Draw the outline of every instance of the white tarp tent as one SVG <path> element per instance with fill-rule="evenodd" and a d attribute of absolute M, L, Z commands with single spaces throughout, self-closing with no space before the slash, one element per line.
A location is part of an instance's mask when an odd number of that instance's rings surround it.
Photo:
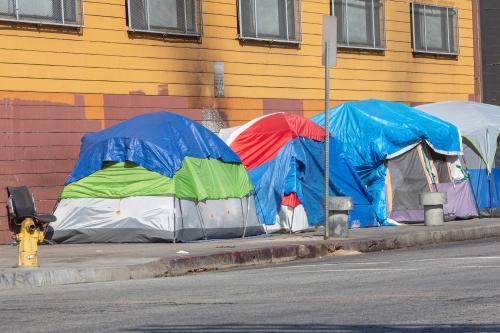
<path fill-rule="evenodd" d="M 500 123 L 500 107 L 481 103 L 461 101 L 452 101 L 420 105 L 418 109 L 451 123 L 455 125 L 461 132 L 463 143 L 463 152 L 462 161 L 467 170 L 478 208 L 482 216 L 500 216 L 500 152 L 499 145 Z"/>
<path fill-rule="evenodd" d="M 451 123 L 460 129 L 461 135 L 467 139 L 478 151 L 485 162 L 488 170 L 491 171 L 493 166 L 497 147 L 497 139 L 500 132 L 500 107 L 492 105 L 474 102 L 458 101 L 451 101 L 447 102 L 443 102 L 427 104 L 419 106 L 416 108 Z"/>

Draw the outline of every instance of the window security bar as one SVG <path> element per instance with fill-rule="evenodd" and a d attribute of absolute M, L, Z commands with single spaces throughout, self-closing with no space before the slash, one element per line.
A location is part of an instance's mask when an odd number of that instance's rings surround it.
<path fill-rule="evenodd" d="M 153 33 L 167 35 L 202 36 L 202 0 L 127 0 L 127 10 L 129 31 L 138 32 Z"/>
<path fill-rule="evenodd" d="M 459 39 L 458 12 L 456 8 L 443 7 L 432 5 L 413 3 L 411 4 L 412 16 L 412 35 L 413 41 L 412 43 L 414 52 L 421 53 L 448 55 L 459 55 Z M 431 45 L 430 35 L 436 40 L 436 35 L 440 37 L 440 46 L 435 45 Z M 436 17 L 437 13 L 430 13 L 431 11 L 440 12 L 440 22 L 433 21 L 429 17 Z M 428 32 L 432 28 L 438 30 L 439 34 Z M 431 41 L 435 43 L 436 41 Z"/>
<path fill-rule="evenodd" d="M 383 0 L 332 0 L 332 14 L 337 17 L 339 23 L 338 32 L 339 47 L 358 49 L 385 50 L 385 8 Z M 364 41 L 359 39 L 365 39 Z"/>
<path fill-rule="evenodd" d="M 84 13 L 83 0 L 4 0 L 0 2 L 0 21 L 15 22 L 31 24 L 59 26 L 76 27 L 81 28 L 84 23 Z"/>
<path fill-rule="evenodd" d="M 242 40 L 250 40 L 297 44 L 301 44 L 301 1 L 299 0 L 238 0 L 238 14 L 239 38 Z"/>

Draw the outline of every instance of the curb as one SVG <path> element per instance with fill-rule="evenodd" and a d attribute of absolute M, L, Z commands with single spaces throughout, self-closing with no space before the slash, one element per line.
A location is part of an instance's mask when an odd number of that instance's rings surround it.
<path fill-rule="evenodd" d="M 0 290 L 5 289 L 84 283 L 104 282 L 177 276 L 206 271 L 284 263 L 298 260 L 324 257 L 332 254 L 339 250 L 349 250 L 363 252 L 372 252 L 443 243 L 500 237 L 500 224 L 484 226 L 464 227 L 455 229 L 441 230 L 417 231 L 410 234 L 405 234 L 373 238 L 324 240 L 311 241 L 298 244 L 284 244 L 251 249 L 226 251 L 205 255 L 166 257 L 148 263 L 112 268 L 58 269 L 11 270 L 4 272 L 0 272 Z"/>

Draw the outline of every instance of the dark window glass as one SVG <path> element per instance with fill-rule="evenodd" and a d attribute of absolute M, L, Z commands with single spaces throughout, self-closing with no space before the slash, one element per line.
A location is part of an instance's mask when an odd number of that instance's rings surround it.
<path fill-rule="evenodd" d="M 16 20 L 17 21 L 26 22 L 54 24 L 75 25 L 79 26 L 83 24 L 82 9 L 82 0 L 0 0 L 0 19 Z"/>
<path fill-rule="evenodd" d="M 239 0 L 239 6 L 240 34 L 242 38 L 248 38 L 268 40 L 289 41 L 295 42 L 300 41 L 300 14 L 299 10 L 300 6 L 299 0 Z"/>
<path fill-rule="evenodd" d="M 458 54 L 458 19 L 457 10 L 453 8 L 440 7 L 428 5 L 418 4 L 413 3 L 412 8 L 413 38 L 413 47 L 415 52 L 441 53 L 448 54 Z"/>
<path fill-rule="evenodd" d="M 384 22 L 384 17 L 383 2 L 380 0 L 334 0 L 333 5 L 333 14 L 337 17 L 338 23 L 338 42 L 339 46 L 347 47 L 380 49 L 384 48 L 385 31 Z"/>
<path fill-rule="evenodd" d="M 132 30 L 137 30 L 164 33 L 172 33 L 194 35 L 201 35 L 201 5 L 200 0 L 129 0 L 129 25 Z"/>

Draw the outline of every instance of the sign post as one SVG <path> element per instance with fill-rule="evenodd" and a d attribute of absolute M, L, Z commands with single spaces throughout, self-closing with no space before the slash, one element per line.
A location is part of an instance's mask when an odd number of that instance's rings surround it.
<path fill-rule="evenodd" d="M 324 199 L 323 203 L 324 213 L 324 225 L 325 231 L 324 238 L 329 240 L 330 234 L 328 219 L 329 217 L 329 138 L 330 134 L 329 127 L 329 115 L 328 113 L 330 105 L 330 66 L 336 66 L 337 46 L 337 20 L 335 16 L 323 16 L 323 55 L 322 60 L 325 67 L 325 109 L 324 113 L 325 119 L 325 125 L 324 172 Z"/>

